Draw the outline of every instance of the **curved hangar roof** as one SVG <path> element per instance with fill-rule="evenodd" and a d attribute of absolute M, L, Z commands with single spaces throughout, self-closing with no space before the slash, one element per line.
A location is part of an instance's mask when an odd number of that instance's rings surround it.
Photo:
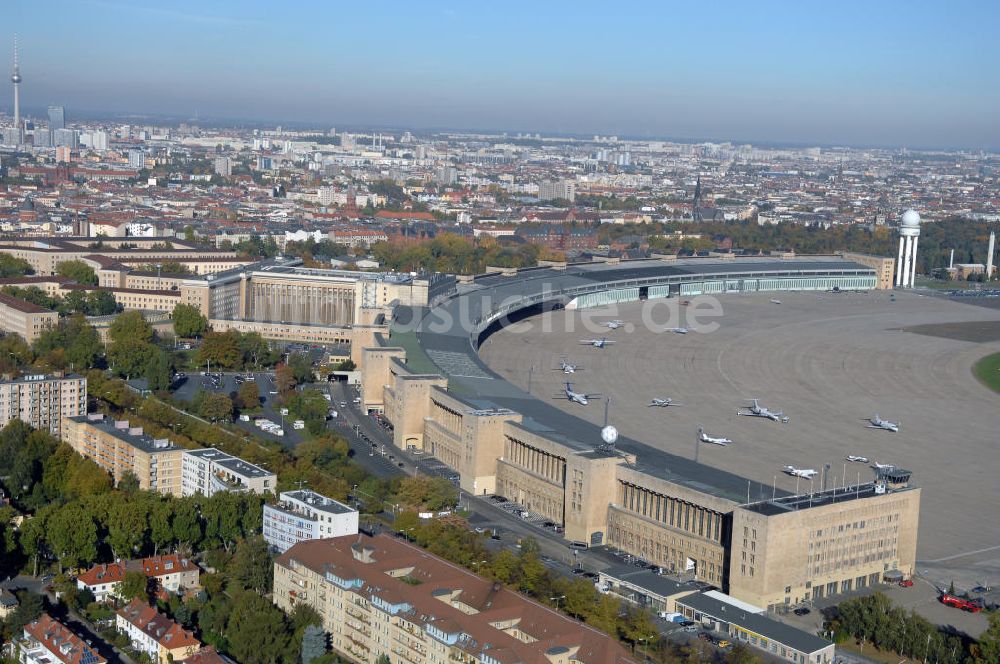
<path fill-rule="evenodd" d="M 477 350 L 481 341 L 501 327 L 504 317 L 540 311 L 539 307 L 560 306 L 579 295 L 617 289 L 724 279 L 775 277 L 808 277 L 873 276 L 873 269 L 835 257 L 797 257 L 784 259 L 765 258 L 648 260 L 572 265 L 565 269 L 539 268 L 521 270 L 514 276 L 484 275 L 446 295 L 428 308 L 397 307 L 392 327 L 392 345 L 406 347 L 408 368 L 423 373 L 439 373 L 448 378 L 449 392 L 469 405 L 470 409 L 506 408 L 523 415 L 522 427 L 585 454 L 598 454 L 601 427 L 569 414 L 521 390 L 492 371 L 480 360 Z M 723 498 L 743 503 L 746 499 L 749 480 L 655 448 L 635 440 L 619 437 L 615 448 L 636 455 L 636 470 Z M 754 496 L 764 489 L 753 484 L 751 491 Z"/>

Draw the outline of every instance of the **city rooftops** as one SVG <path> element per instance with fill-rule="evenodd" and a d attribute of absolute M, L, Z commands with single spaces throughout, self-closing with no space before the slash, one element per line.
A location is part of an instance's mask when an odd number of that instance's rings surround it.
<path fill-rule="evenodd" d="M 77 423 L 84 423 L 112 436 L 148 454 L 153 454 L 174 451 L 181 449 L 168 439 L 164 438 L 154 438 L 144 433 L 143 427 L 132 427 L 127 420 L 118 420 L 106 419 L 102 413 L 93 413 L 86 415 L 66 418 Z"/>
<path fill-rule="evenodd" d="M 46 308 L 16 297 L 4 293 L 0 293 L 0 304 L 4 305 L 12 309 L 26 313 L 32 314 L 49 313 L 54 313 Z"/>
<path fill-rule="evenodd" d="M 870 482 L 852 486 L 840 487 L 817 492 L 780 496 L 773 499 L 745 505 L 744 509 L 766 516 L 773 516 L 805 509 L 811 509 L 842 502 L 909 490 L 909 485 L 891 486 L 882 482 Z M 909 480 L 909 471 L 902 470 L 905 475 L 905 481 Z"/>
<path fill-rule="evenodd" d="M 212 462 L 224 468 L 235 475 L 251 478 L 256 478 L 269 476 L 273 475 L 273 473 L 253 464 L 236 457 L 232 456 L 214 448 L 202 448 L 204 449 L 185 450 L 185 454 Z"/>

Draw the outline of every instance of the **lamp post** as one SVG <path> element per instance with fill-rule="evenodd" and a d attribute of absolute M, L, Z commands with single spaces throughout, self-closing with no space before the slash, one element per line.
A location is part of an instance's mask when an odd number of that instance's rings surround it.
<path fill-rule="evenodd" d="M 559 595 L 561 596 L 549 597 L 550 601 L 555 601 L 556 603 L 556 610 L 559 611 L 560 607 L 560 601 L 564 599 L 565 599 L 565 595 Z"/>

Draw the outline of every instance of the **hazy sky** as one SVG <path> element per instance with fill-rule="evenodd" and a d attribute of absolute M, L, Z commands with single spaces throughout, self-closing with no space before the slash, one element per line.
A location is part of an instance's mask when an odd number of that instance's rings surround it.
<path fill-rule="evenodd" d="M 30 109 L 63 102 L 70 120 L 75 110 L 150 112 L 345 125 L 470 128 L 792 142 L 1000 148 L 1000 1 L 786 0 L 616 2 L 373 0 L 330 1 L 184 0 L 6 0 L 0 45 L 18 31 L 22 47 L 22 105 Z M 1 107 L 12 106 L 9 77 L 4 77 Z"/>

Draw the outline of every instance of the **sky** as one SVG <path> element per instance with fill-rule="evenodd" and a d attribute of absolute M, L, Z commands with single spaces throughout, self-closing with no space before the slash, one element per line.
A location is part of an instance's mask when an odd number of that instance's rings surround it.
<path fill-rule="evenodd" d="M 315 124 L 326 127 L 440 128 L 785 143 L 1000 149 L 1000 59 L 995 40 L 1000 31 L 1000 1 L 800 0 L 609 2 L 546 0 L 497 2 L 416 0 L 311 1 L 211 0 L 6 0 L 4 18 L 8 54 L 17 31 L 21 45 L 22 107 L 28 110 L 64 103 L 69 121 L 74 113 L 129 112 Z M 0 108 L 12 109 L 10 77 L 0 82 Z"/>

